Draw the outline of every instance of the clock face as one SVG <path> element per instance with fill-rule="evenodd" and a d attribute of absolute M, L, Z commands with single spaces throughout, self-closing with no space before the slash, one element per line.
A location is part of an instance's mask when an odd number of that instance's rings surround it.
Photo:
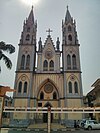
<path fill-rule="evenodd" d="M 53 56 L 53 54 L 51 50 L 47 50 L 45 53 L 45 57 L 48 59 L 51 59 Z"/>

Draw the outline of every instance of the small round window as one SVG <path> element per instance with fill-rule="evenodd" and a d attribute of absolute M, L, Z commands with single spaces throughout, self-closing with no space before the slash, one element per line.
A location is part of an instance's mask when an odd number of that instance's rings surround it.
<path fill-rule="evenodd" d="M 44 86 L 44 91 L 47 93 L 51 93 L 53 90 L 53 86 L 49 83 Z"/>

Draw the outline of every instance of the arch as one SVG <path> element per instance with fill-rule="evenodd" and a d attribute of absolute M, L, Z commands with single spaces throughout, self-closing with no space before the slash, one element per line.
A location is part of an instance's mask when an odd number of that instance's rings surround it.
<path fill-rule="evenodd" d="M 22 55 L 21 62 L 21 69 L 24 69 L 25 61 L 25 55 Z"/>
<path fill-rule="evenodd" d="M 24 84 L 24 93 L 27 93 L 27 85 L 28 85 L 26 81 Z"/>
<path fill-rule="evenodd" d="M 20 81 L 18 85 L 18 93 L 21 93 L 22 89 L 22 82 Z"/>
<path fill-rule="evenodd" d="M 47 113 L 43 113 L 43 122 L 46 123 L 48 122 L 48 114 Z M 52 107 L 51 103 L 47 102 L 44 106 L 45 107 Z M 53 113 L 51 113 L 51 124 L 53 120 Z"/>
<path fill-rule="evenodd" d="M 46 60 L 44 60 L 43 65 L 43 71 L 48 71 L 48 61 Z"/>
<path fill-rule="evenodd" d="M 68 53 L 67 58 L 67 68 L 70 69 L 71 69 L 71 57 Z"/>
<path fill-rule="evenodd" d="M 72 74 L 68 76 L 67 81 L 67 82 L 71 80 L 69 79 L 72 79 L 72 76 L 75 78 L 73 79 L 79 82 L 79 80 L 77 76 L 73 74 Z"/>
<path fill-rule="evenodd" d="M 44 93 L 42 91 L 40 94 L 40 99 L 43 100 L 44 98 Z"/>
<path fill-rule="evenodd" d="M 53 99 L 57 99 L 57 95 L 56 92 L 53 92 Z"/>
<path fill-rule="evenodd" d="M 27 82 L 27 92 L 26 93 L 29 93 L 29 90 L 28 90 L 28 84 L 30 81 L 29 81 L 29 77 L 26 74 L 23 74 L 17 79 L 16 83 L 17 83 L 17 86 L 21 86 L 21 87 L 17 87 L 17 88 L 21 88 L 21 91 L 22 93 L 25 93 L 24 91 L 24 84 L 26 84 L 25 82 Z M 19 85 L 19 83 L 23 85 Z M 18 93 L 20 93 L 19 91 Z M 23 92 L 22 89 L 23 89 Z M 21 83 L 20 82 L 21 82 Z M 18 90 L 18 89 L 17 89 Z M 20 89 L 19 89 L 20 90 Z"/>
<path fill-rule="evenodd" d="M 18 81 L 22 80 L 23 81 L 28 81 L 29 83 L 29 78 L 26 74 L 22 74 L 17 80 L 17 84 L 18 82 Z"/>
<path fill-rule="evenodd" d="M 48 106 L 52 107 L 51 103 L 47 102 L 44 106 L 45 107 L 50 107 Z"/>
<path fill-rule="evenodd" d="M 26 41 L 29 41 L 30 39 L 30 35 L 28 33 L 26 36 Z"/>
<path fill-rule="evenodd" d="M 26 69 L 29 69 L 30 67 L 30 55 L 27 55 L 26 64 Z"/>
<path fill-rule="evenodd" d="M 49 64 L 49 69 L 50 71 L 54 71 L 54 61 L 52 59 Z"/>
<path fill-rule="evenodd" d="M 70 80 L 68 84 L 69 92 L 70 93 L 72 93 L 72 82 Z"/>
<path fill-rule="evenodd" d="M 78 84 L 75 80 L 74 87 L 75 93 L 78 93 Z"/>
<path fill-rule="evenodd" d="M 74 54 L 73 53 L 72 58 L 73 69 L 77 69 L 76 59 L 76 55 Z"/>
<path fill-rule="evenodd" d="M 72 35 L 68 35 L 68 40 L 71 41 L 72 41 Z"/>
<path fill-rule="evenodd" d="M 55 83 L 55 81 L 54 83 L 51 79 L 47 78 L 49 79 L 45 79 L 40 85 L 37 89 L 37 91 L 35 95 L 38 97 L 40 92 L 41 88 L 48 83 L 48 82 L 52 84 L 52 87 L 53 85 L 56 90 L 58 98 L 61 96 L 61 92 L 60 94 L 59 89 Z"/>

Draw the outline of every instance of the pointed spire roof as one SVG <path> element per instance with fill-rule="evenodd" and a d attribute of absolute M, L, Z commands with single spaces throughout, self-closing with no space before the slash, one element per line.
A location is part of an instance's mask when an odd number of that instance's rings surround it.
<path fill-rule="evenodd" d="M 65 19 L 65 23 L 67 21 L 72 21 L 72 18 L 68 9 L 68 5 L 67 8 Z"/>
<path fill-rule="evenodd" d="M 28 18 L 27 21 L 31 23 L 34 23 L 34 16 L 33 9 L 33 5 Z"/>

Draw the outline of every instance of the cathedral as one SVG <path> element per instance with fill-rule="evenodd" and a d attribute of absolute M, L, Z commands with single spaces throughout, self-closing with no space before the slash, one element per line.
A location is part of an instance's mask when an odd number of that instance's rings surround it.
<path fill-rule="evenodd" d="M 80 60 L 79 43 L 76 28 L 76 23 L 73 19 L 69 11 L 68 6 L 67 8 L 64 20 L 62 22 L 62 39 L 61 43 L 59 38 L 57 38 L 56 42 L 53 42 L 50 29 L 47 30 L 48 34 L 44 42 L 42 41 L 41 36 L 36 42 L 37 38 L 37 23 L 34 17 L 33 6 L 28 17 L 24 22 L 23 27 L 23 32 L 22 30 L 20 41 L 18 45 L 20 47 L 19 48 L 16 71 L 15 82 L 14 88 L 16 89 L 16 92 L 14 92 L 13 99 L 14 99 L 13 106 L 16 107 L 48 107 L 48 106 L 57 108 L 58 107 L 62 108 L 66 107 L 70 108 L 77 107 L 82 107 L 83 105 L 83 94 L 81 74 Z M 18 119 L 29 120 L 39 122 L 47 122 L 47 114 L 43 114 L 23 113 L 13 113 L 13 119 Z M 73 114 L 67 113 L 69 114 L 52 114 L 51 117 L 51 121 L 53 122 L 73 120 L 79 120 L 83 117 L 81 113 L 79 114 Z"/>

